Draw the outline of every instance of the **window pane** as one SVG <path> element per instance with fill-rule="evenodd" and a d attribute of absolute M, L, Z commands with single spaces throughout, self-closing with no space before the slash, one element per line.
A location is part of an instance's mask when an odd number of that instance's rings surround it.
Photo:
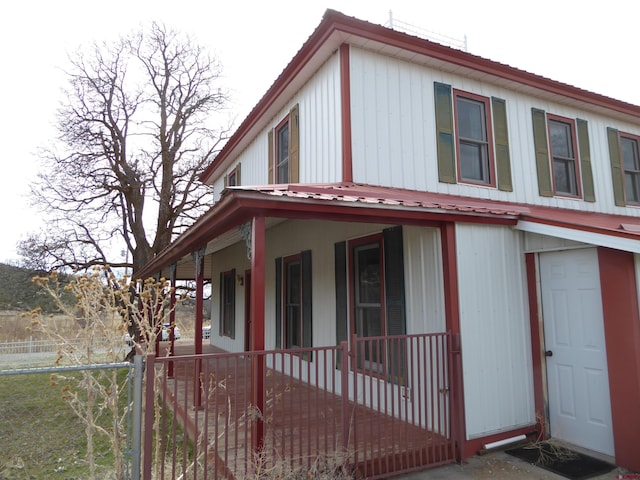
<path fill-rule="evenodd" d="M 460 163 L 461 175 L 462 179 L 479 181 L 488 183 L 490 182 L 488 161 L 487 146 L 482 144 L 474 144 L 464 143 L 460 142 Z"/>
<path fill-rule="evenodd" d="M 628 202 L 633 203 L 640 203 L 640 172 L 625 172 L 625 188 L 626 198 Z"/>
<path fill-rule="evenodd" d="M 554 166 L 554 176 L 555 188 L 557 192 L 577 195 L 574 162 L 569 160 L 562 160 L 554 159 L 553 168 Z"/>
<path fill-rule="evenodd" d="M 574 158 L 570 125 L 565 123 L 549 120 L 549 128 L 552 152 L 554 157 Z"/>
<path fill-rule="evenodd" d="M 637 141 L 629 138 L 621 137 L 621 142 L 620 142 L 623 161 L 623 165 L 625 170 L 640 170 L 640 167 L 638 159 L 638 148 Z"/>
<path fill-rule="evenodd" d="M 485 114 L 485 107 L 484 103 L 464 98 L 457 97 L 458 135 L 462 138 L 478 140 L 483 142 L 487 140 Z"/>
<path fill-rule="evenodd" d="M 378 244 L 373 244 L 356 248 L 357 262 L 357 303 L 376 304 L 381 303 L 380 254 L 380 250 Z"/>

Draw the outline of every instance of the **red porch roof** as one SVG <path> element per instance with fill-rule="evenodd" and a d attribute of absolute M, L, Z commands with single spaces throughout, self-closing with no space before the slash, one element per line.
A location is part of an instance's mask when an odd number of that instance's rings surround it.
<path fill-rule="evenodd" d="M 137 276 L 142 277 L 151 276 L 233 229 L 257 216 L 285 219 L 296 219 L 361 222 L 413 225 L 436 225 L 442 222 L 482 223 L 509 225 L 527 230 L 526 225 L 534 224 L 546 227 L 556 227 L 586 234 L 599 234 L 633 241 L 640 240 L 640 217 L 623 216 L 548 207 L 525 205 L 444 194 L 351 183 L 331 184 L 293 184 L 231 187 L 224 192 L 219 202 L 150 262 Z M 595 238 L 590 237 L 582 240 L 600 245 Z M 628 249 L 628 244 L 623 244 L 619 249 Z"/>

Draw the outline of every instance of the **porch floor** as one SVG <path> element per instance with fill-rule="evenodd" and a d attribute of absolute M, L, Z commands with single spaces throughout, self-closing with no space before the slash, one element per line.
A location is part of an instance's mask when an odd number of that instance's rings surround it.
<path fill-rule="evenodd" d="M 269 455 L 283 458 L 314 459 L 323 452 L 327 455 L 349 455 L 348 463 L 356 466 L 361 475 L 366 478 L 388 476 L 396 472 L 405 472 L 453 462 L 454 456 L 452 441 L 421 427 L 375 410 L 344 401 L 337 395 L 271 369 L 266 369 L 264 411 L 261 417 L 264 423 L 264 451 Z M 193 441 L 208 438 L 207 457 L 208 469 L 228 477 L 251 467 L 251 428 L 256 416 L 245 406 L 251 404 L 251 363 L 247 358 L 235 357 L 229 361 L 210 364 L 208 393 L 202 393 L 201 408 L 194 408 L 194 360 L 174 363 L 174 377 L 166 380 L 164 387 L 173 409 Z M 195 346 L 191 343 L 175 342 L 175 356 L 193 355 Z M 228 353 L 205 342 L 202 354 Z M 348 450 L 341 449 L 344 428 L 348 428 Z M 343 426 L 341 412 L 347 406 L 347 427 Z M 204 445 L 200 444 L 199 450 L 204 450 Z"/>

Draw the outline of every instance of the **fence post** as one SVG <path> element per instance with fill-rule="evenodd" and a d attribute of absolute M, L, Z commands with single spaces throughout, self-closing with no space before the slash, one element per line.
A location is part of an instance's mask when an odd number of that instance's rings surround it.
<path fill-rule="evenodd" d="M 132 443 L 132 480 L 140 480 L 141 476 L 141 452 L 142 438 L 141 434 L 142 430 L 142 393 L 144 366 L 142 355 L 135 355 L 134 359 L 133 378 L 133 408 Z"/>
<path fill-rule="evenodd" d="M 145 403 L 144 422 L 143 463 L 144 461 L 143 474 L 143 480 L 152 480 L 152 456 L 154 407 L 155 373 L 155 354 L 148 354 L 147 356 L 145 369 L 146 373 Z"/>
<path fill-rule="evenodd" d="M 348 379 L 349 367 L 349 357 L 348 344 L 345 340 L 340 343 L 341 355 L 342 360 L 341 363 L 341 412 L 342 434 L 342 445 L 346 453 L 348 451 L 349 443 L 349 426 L 350 422 L 349 407 L 349 383 Z"/>

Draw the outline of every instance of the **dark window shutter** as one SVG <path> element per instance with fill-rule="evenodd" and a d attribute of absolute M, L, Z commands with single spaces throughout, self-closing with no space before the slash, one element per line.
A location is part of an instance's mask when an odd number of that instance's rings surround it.
<path fill-rule="evenodd" d="M 219 302 L 219 336 L 222 337 L 223 335 L 223 330 L 224 308 L 224 272 L 220 272 L 219 281 L 219 297 L 220 301 Z"/>
<path fill-rule="evenodd" d="M 576 119 L 577 129 L 578 145 L 580 156 L 580 165 L 582 180 L 583 197 L 585 201 L 591 202 L 595 202 L 595 193 L 593 176 L 591 164 L 589 135 L 588 130 L 588 121 L 581 119 Z"/>
<path fill-rule="evenodd" d="M 236 280 L 236 270 L 232 268 L 231 273 L 231 282 L 229 283 L 230 289 L 229 295 L 232 301 L 231 306 L 229 332 L 230 338 L 235 339 L 235 326 L 236 322 L 235 313 L 236 294 L 235 289 L 236 283 L 235 278 Z"/>
<path fill-rule="evenodd" d="M 402 335 L 406 334 L 405 312 L 404 270 L 403 259 L 403 247 L 402 226 L 397 226 L 383 230 L 384 246 L 385 292 L 387 335 Z"/>
<path fill-rule="evenodd" d="M 299 183 L 299 126 L 299 105 L 297 104 L 290 110 L 289 123 L 290 134 L 289 141 L 289 183 Z"/>
<path fill-rule="evenodd" d="M 302 323 L 303 339 L 302 337 L 303 347 L 313 347 L 312 328 L 312 254 L 311 250 L 306 250 L 301 253 L 302 298 Z"/>
<path fill-rule="evenodd" d="M 404 265 L 403 258 L 403 238 L 401 225 L 383 230 L 384 248 L 385 290 L 387 336 L 406 335 L 405 298 Z M 405 384 L 406 360 L 406 351 L 404 339 L 389 339 L 388 344 L 388 369 L 392 382 L 399 384 Z"/>
<path fill-rule="evenodd" d="M 551 176 L 547 138 L 546 116 L 543 110 L 532 108 L 532 116 L 535 154 L 538 182 L 539 192 L 540 196 L 549 197 L 553 197 L 553 188 Z"/>
<path fill-rule="evenodd" d="M 275 311 L 275 321 L 276 333 L 275 344 L 276 348 L 281 348 L 282 344 L 282 257 L 275 258 Z"/>
<path fill-rule="evenodd" d="M 337 345 L 344 341 L 348 341 L 348 315 L 347 286 L 347 267 L 346 242 L 342 241 L 335 244 L 334 247 L 335 282 L 336 306 L 336 341 Z M 341 364 L 340 352 L 338 352 L 337 365 L 339 369 Z"/>
<path fill-rule="evenodd" d="M 503 99 L 492 97 L 493 126 L 495 142 L 496 170 L 497 170 L 497 185 L 500 191 L 513 191 L 512 180 L 512 175 L 510 163 L 509 141 L 506 108 L 506 103 Z"/>
<path fill-rule="evenodd" d="M 625 206 L 624 177 L 624 173 L 622 165 L 619 141 L 619 131 L 608 126 L 607 131 L 612 178 L 615 202 L 615 206 Z"/>
<path fill-rule="evenodd" d="M 224 188 L 227 188 L 228 186 L 228 176 L 229 178 L 228 174 L 224 176 Z"/>
<path fill-rule="evenodd" d="M 453 125 L 453 116 L 452 95 L 451 86 L 434 81 L 435 99 L 437 156 L 439 181 L 445 183 L 456 183 L 456 172 L 454 148 Z"/>
<path fill-rule="evenodd" d="M 273 185 L 274 181 L 274 132 L 272 128 L 268 133 L 268 183 Z"/>
<path fill-rule="evenodd" d="M 236 167 L 236 185 L 239 186 L 241 185 L 241 163 L 238 163 Z"/>

